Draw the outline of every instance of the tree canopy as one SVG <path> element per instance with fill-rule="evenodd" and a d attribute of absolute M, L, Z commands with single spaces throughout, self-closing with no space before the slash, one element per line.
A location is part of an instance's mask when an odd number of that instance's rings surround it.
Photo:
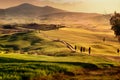
<path fill-rule="evenodd" d="M 110 24 L 112 25 L 111 29 L 113 30 L 115 34 L 118 39 L 119 43 L 120 41 L 120 13 L 116 13 L 115 11 L 114 15 L 110 18 Z"/>

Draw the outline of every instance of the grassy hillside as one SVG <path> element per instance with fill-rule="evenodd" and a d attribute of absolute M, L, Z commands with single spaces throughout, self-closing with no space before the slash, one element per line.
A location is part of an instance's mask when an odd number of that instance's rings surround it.
<path fill-rule="evenodd" d="M 107 32 L 103 31 L 101 31 L 102 29 L 101 30 L 99 29 L 94 30 L 88 29 L 88 30 L 80 28 L 63 28 L 57 31 L 55 30 L 52 31 L 49 31 L 41 32 L 45 35 L 38 34 L 38 36 L 42 36 L 47 37 L 45 36 L 46 34 L 49 39 L 60 39 L 66 41 L 74 46 L 75 45 L 77 45 L 78 49 L 78 53 L 79 52 L 79 48 L 82 46 L 87 48 L 87 50 L 89 46 L 90 47 L 92 48 L 92 53 L 95 54 L 110 54 L 115 55 L 113 54 L 117 55 L 116 53 L 116 49 L 120 47 L 118 41 L 117 43 L 117 39 L 115 37 L 113 32 L 109 30 Z M 103 38 L 105 37 L 105 42 L 103 42 Z"/>
<path fill-rule="evenodd" d="M 74 47 L 76 44 L 77 48 L 77 52 L 80 53 L 80 47 L 84 47 L 86 48 L 86 52 L 84 53 L 88 54 L 88 47 L 91 47 L 92 49 L 92 54 L 96 54 L 113 55 L 118 55 L 117 53 L 117 49 L 120 47 L 118 41 L 117 43 L 117 38 L 115 38 L 114 33 L 108 29 L 106 33 L 106 31 L 100 31 L 103 29 L 97 29 L 93 30 L 90 28 L 87 29 L 83 28 L 77 28 L 70 27 L 66 28 L 62 28 L 58 30 L 45 31 L 41 31 L 40 33 L 36 31 L 32 32 L 14 33 L 15 34 L 5 35 L 0 36 L 0 44 L 1 50 L 7 50 L 11 51 L 13 50 L 18 51 L 22 50 L 21 51 L 33 53 L 35 52 L 39 54 L 51 54 L 66 53 L 68 52 L 69 54 L 70 50 L 65 45 L 59 42 L 55 42 L 54 40 L 58 40 L 57 39 L 65 41 L 69 43 Z M 103 41 L 103 38 L 105 38 L 105 41 Z"/>
<path fill-rule="evenodd" d="M 119 44 L 114 36 L 113 32 L 109 30 L 105 31 L 100 31 L 104 28 L 94 29 L 88 27 L 84 28 L 73 28 L 74 26 L 70 27 L 64 28 L 58 30 L 44 31 L 25 32 L 3 35 L 0 36 L 0 50 L 1 48 L 0 57 L 0 79 L 3 80 L 48 80 L 46 79 L 53 80 L 72 80 L 70 79 L 78 80 L 95 79 L 97 80 L 102 79 L 112 80 L 119 79 L 120 73 L 119 74 L 120 68 L 120 59 L 119 54 L 116 53 L 116 49 L 120 47 Z M 57 39 L 63 40 L 69 43 L 73 46 L 77 45 L 77 48 L 76 53 L 72 53 L 65 45 L 59 42 L 55 42 L 54 40 L 59 40 Z M 86 48 L 86 52 L 80 53 L 80 50 L 79 50 L 81 46 Z M 88 47 L 91 47 L 92 53 L 91 51 L 91 55 L 88 55 Z M 22 50 L 25 54 L 19 54 Z M 105 41 L 103 43 L 103 41 L 104 36 L 105 37 Z M 8 51 L 8 54 L 4 54 L 7 53 L 4 51 Z M 35 55 L 36 53 L 40 55 Z"/>
<path fill-rule="evenodd" d="M 37 33 L 38 32 L 22 32 L 20 33 L 16 33 L 8 35 L 2 35 L 0 38 L 0 49 L 4 51 L 11 51 L 9 52 L 18 51 L 29 52 L 34 54 L 35 53 L 40 54 L 47 53 L 45 54 L 53 52 L 54 53 L 60 52 L 61 49 L 65 50 L 65 48 L 62 44 L 55 42 L 52 41 L 41 37 L 39 36 L 38 38 Z M 51 49 L 53 48 L 54 50 Z"/>

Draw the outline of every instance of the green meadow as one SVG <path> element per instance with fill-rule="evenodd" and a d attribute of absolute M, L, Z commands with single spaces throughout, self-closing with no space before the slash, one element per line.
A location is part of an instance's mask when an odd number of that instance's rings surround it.
<path fill-rule="evenodd" d="M 120 59 L 119 55 L 116 51 L 120 46 L 115 37 L 113 32 L 109 30 L 110 31 L 99 31 L 98 29 L 94 30 L 87 29 L 81 28 L 75 28 L 69 27 L 67 28 L 62 28 L 58 30 L 43 31 L 37 32 L 39 31 L 24 32 L 20 33 L 8 34 L 0 34 L 0 63 L 0 79 L 3 80 L 90 80 L 97 80 L 113 80 L 120 79 Z M 53 41 L 58 39 L 63 40 L 67 42 L 73 46 L 73 48 L 76 44 L 77 48 L 78 49 L 74 53 L 63 44 L 59 42 Z M 82 53 L 80 52 L 80 48 L 81 46 L 86 48 L 86 51 Z M 91 53 L 89 56 L 88 52 L 88 48 L 91 47 Z M 105 37 L 105 41 L 103 41 L 104 36 Z"/>
<path fill-rule="evenodd" d="M 75 79 L 75 80 L 82 79 L 119 79 L 119 75 L 120 75 L 118 71 L 119 71 L 119 62 L 116 62 L 112 60 L 105 58 L 107 57 L 96 56 L 92 56 L 84 54 L 80 54 L 76 53 L 78 55 L 70 56 L 55 56 L 37 55 L 19 54 L 11 53 L 7 54 L 1 53 L 0 58 L 0 70 L 1 68 L 0 75 L 2 80 L 37 80 L 41 80 L 45 79 L 45 80 L 49 79 L 50 80 L 56 80 L 56 79 L 60 80 Z"/>

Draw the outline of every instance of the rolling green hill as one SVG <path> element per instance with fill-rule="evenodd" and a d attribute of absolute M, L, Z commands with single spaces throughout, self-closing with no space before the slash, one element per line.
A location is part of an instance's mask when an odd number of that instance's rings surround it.
<path fill-rule="evenodd" d="M 0 36 L 0 46 L 1 50 L 6 51 L 6 50 L 9 51 L 16 51 L 31 52 L 35 52 L 39 54 L 41 54 L 46 53 L 46 54 L 51 52 L 56 53 L 54 52 L 58 52 L 62 49 L 65 50 L 65 48 L 62 44 L 48 40 L 49 39 L 41 38 L 40 36 L 38 37 L 36 32 L 23 32 L 19 33 L 15 33 L 13 34 Z M 56 49 L 54 50 L 48 50 L 51 48 Z"/>
<path fill-rule="evenodd" d="M 111 80 L 115 79 L 119 79 L 120 73 L 119 74 L 120 66 L 120 59 L 119 55 L 116 51 L 117 48 L 119 48 L 119 44 L 114 36 L 113 32 L 109 31 L 111 30 L 103 31 L 103 28 L 99 29 L 94 29 L 88 28 L 88 29 L 80 27 L 72 28 L 74 27 L 65 27 L 67 28 L 62 28 L 58 30 L 43 31 L 37 32 L 39 31 L 23 32 L 4 35 L 2 34 L 0 37 L 0 68 L 1 70 L 0 75 L 0 79 L 5 80 L 34 80 L 34 79 L 39 80 L 47 79 L 52 80 L 56 80 L 56 79 L 60 80 L 64 80 L 68 79 L 69 80 L 73 79 L 77 80 L 96 79 L 96 80 L 103 79 Z M 74 47 L 76 44 L 77 48 L 77 49 L 75 53 L 73 53 L 63 44 L 59 42 L 56 42 L 56 40 L 62 40 L 67 42 L 70 44 Z M 85 47 L 86 51 L 82 53 L 80 51 L 80 47 Z M 91 47 L 91 55 L 88 55 L 88 47 Z M 103 41 L 104 36 L 105 37 L 105 41 Z"/>

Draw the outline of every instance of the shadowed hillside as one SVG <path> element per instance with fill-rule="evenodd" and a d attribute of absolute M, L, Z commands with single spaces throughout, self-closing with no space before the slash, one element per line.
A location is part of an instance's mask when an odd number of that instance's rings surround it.
<path fill-rule="evenodd" d="M 5 10 L 4 9 L 0 9 L 0 18 L 5 18 Z"/>
<path fill-rule="evenodd" d="M 2 17 L 1 21 L 4 23 L 30 23 L 32 22 L 52 24 L 76 24 L 89 25 L 93 26 L 100 25 L 107 25 L 108 27 L 109 21 L 108 23 L 110 16 L 111 15 L 106 14 L 106 15 L 94 13 L 90 13 L 76 12 L 71 12 L 55 8 L 48 6 L 41 7 L 26 3 L 20 5 L 13 7 L 12 7 L 5 9 L 1 9 L 0 12 L 0 17 Z"/>
<path fill-rule="evenodd" d="M 41 36 L 37 36 L 37 33 L 36 32 L 28 31 L 30 32 L 25 32 L 15 33 L 13 34 L 0 36 L 0 50 L 9 52 L 13 51 L 11 52 L 16 51 L 14 52 L 18 51 L 27 52 L 31 54 L 36 54 L 34 53 L 41 54 L 48 54 L 52 52 L 53 53 L 61 52 L 62 51 L 66 50 L 66 49 L 61 43 L 50 41 L 52 40 L 45 39 L 45 38 Z"/>
<path fill-rule="evenodd" d="M 12 7 L 6 9 L 2 9 L 6 12 L 5 13 L 4 15 L 8 17 L 31 17 L 29 16 L 33 17 L 37 17 L 39 15 L 43 15 L 55 13 L 64 12 L 66 11 L 62 10 L 48 6 L 42 7 L 35 6 L 31 4 L 25 3 L 14 7 Z M 0 11 L 0 13 L 2 12 L 4 11 Z"/>

